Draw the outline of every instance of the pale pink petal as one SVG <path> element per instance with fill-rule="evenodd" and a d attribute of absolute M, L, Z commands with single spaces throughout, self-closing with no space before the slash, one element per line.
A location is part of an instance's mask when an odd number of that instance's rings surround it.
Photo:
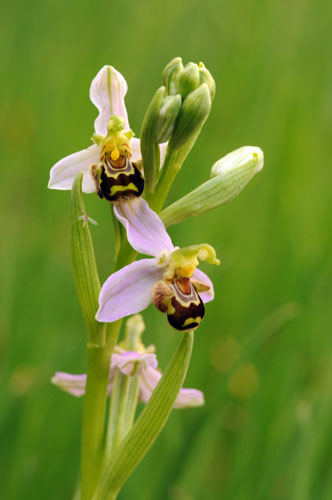
<path fill-rule="evenodd" d="M 196 407 L 204 405 L 204 394 L 200 391 L 196 389 L 182 388 L 179 393 L 174 405 L 174 408 L 181 409 L 191 407 Z"/>
<path fill-rule="evenodd" d="M 162 375 L 159 371 L 151 368 L 149 368 L 143 372 L 140 378 L 140 401 L 147 403 L 151 395 L 158 383 Z"/>
<path fill-rule="evenodd" d="M 141 253 L 154 256 L 159 257 L 162 252 L 172 252 L 174 249 L 172 242 L 159 216 L 152 210 L 144 199 L 140 198 L 126 203 L 122 203 L 114 205 L 114 211 L 116 218 L 126 227 L 128 241 L 134 249 Z"/>
<path fill-rule="evenodd" d="M 147 404 L 147 400 L 148 401 L 162 376 L 162 375 L 157 369 L 149 368 L 143 372 L 140 378 L 140 400 Z M 204 396 L 202 392 L 198 390 L 194 389 L 185 389 L 181 388 L 173 407 L 181 409 L 185 408 L 192 407 L 200 406 L 204 404 Z"/>
<path fill-rule="evenodd" d="M 78 375 L 73 375 L 68 373 L 62 372 L 56 372 L 55 376 L 52 377 L 51 382 L 58 387 L 74 396 L 79 397 L 85 394 L 86 382 L 86 374 Z M 115 367 L 111 367 L 109 375 L 108 391 L 108 395 L 110 395 L 112 385 L 112 381 L 115 373 Z"/>
<path fill-rule="evenodd" d="M 86 374 L 77 375 L 73 375 L 68 373 L 62 372 L 56 372 L 55 376 L 51 380 L 52 383 L 60 388 L 65 391 L 77 397 L 81 396 L 85 393 L 86 379 Z"/>
<path fill-rule="evenodd" d="M 126 122 L 125 125 L 125 129 L 129 129 L 128 118 L 124 99 L 127 92 L 127 84 L 123 76 L 111 66 L 105 65 L 98 73 L 91 83 L 90 92 L 90 98 L 94 105 L 98 108 L 99 114 L 95 121 L 95 130 L 96 134 L 107 135 L 107 122 L 113 114 L 124 118 Z"/>
<path fill-rule="evenodd" d="M 134 376 L 141 375 L 142 372 L 148 368 L 157 368 L 158 364 L 157 359 L 155 354 L 151 353 L 142 353 L 131 351 L 125 351 L 121 353 L 113 353 L 111 360 L 112 368 L 116 366 L 124 374 L 128 376 Z"/>
<path fill-rule="evenodd" d="M 93 179 L 89 171 L 89 167 L 100 160 L 99 155 L 99 147 L 94 144 L 86 149 L 72 154 L 57 162 L 51 169 L 50 174 L 50 178 L 48 186 L 50 189 L 71 190 L 74 179 L 79 172 L 84 172 L 82 186 L 83 192 L 88 193 L 96 192 L 96 187 Z"/>
<path fill-rule="evenodd" d="M 131 139 L 132 159 L 133 163 L 134 162 L 141 159 L 142 157 L 140 147 L 140 139 L 134 137 L 134 138 Z"/>
<path fill-rule="evenodd" d="M 120 318 L 139 312 L 148 307 L 152 299 L 152 287 L 162 276 L 162 270 L 156 266 L 154 259 L 143 259 L 132 263 L 111 275 L 106 281 L 102 287 L 99 297 L 99 309 L 96 315 L 97 320 L 103 322 L 113 322 Z"/>
<path fill-rule="evenodd" d="M 206 303 L 213 300 L 214 298 L 214 290 L 212 281 L 210 279 L 205 273 L 198 269 L 196 269 L 193 275 L 193 278 L 209 286 L 210 286 L 210 290 L 209 290 L 205 292 L 199 292 L 199 295 L 204 303 Z"/>

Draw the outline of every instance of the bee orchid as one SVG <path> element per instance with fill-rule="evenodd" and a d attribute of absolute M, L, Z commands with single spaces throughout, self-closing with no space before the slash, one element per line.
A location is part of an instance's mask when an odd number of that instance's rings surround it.
<path fill-rule="evenodd" d="M 144 310 L 152 302 L 162 312 L 166 313 L 170 325 L 178 330 L 185 331 L 197 328 L 204 316 L 204 303 L 211 301 L 214 297 L 213 284 L 206 274 L 196 268 L 200 259 L 217 265 L 221 262 L 216 258 L 215 250 L 208 244 L 195 245 L 180 249 L 174 246 L 159 216 L 152 210 L 144 199 L 139 199 L 125 204 L 115 205 L 114 209 L 115 217 L 126 227 L 128 241 L 136 251 L 154 257 L 136 261 L 111 275 L 106 281 L 102 287 L 99 298 L 99 309 L 96 315 L 97 320 L 103 322 L 112 322 L 118 319 Z"/>
<path fill-rule="evenodd" d="M 92 137 L 93 144 L 88 148 L 70 155 L 57 162 L 51 169 L 48 187 L 52 189 L 70 190 L 76 175 L 80 172 L 84 171 L 82 186 L 83 192 L 88 193 L 97 192 L 99 196 L 105 198 L 110 202 L 124 201 L 141 195 L 144 188 L 144 179 L 136 164 L 141 160 L 140 140 L 133 137 L 134 133 L 130 130 L 125 102 L 125 96 L 127 92 L 127 84 L 123 76 L 111 66 L 106 65 L 101 69 L 91 83 L 90 92 L 90 99 L 100 112 L 94 123 L 95 132 Z M 167 144 L 160 144 L 161 165 L 164 158 Z"/>

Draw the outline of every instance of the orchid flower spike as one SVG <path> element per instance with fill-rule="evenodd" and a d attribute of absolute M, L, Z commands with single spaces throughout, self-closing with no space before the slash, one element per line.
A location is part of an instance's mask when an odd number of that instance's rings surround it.
<path fill-rule="evenodd" d="M 196 268 L 200 259 L 216 265 L 220 264 L 214 249 L 208 244 L 195 245 L 180 249 L 174 246 L 161 220 L 144 199 L 140 199 L 124 204 L 114 205 L 115 216 L 126 228 L 128 241 L 136 251 L 154 257 L 153 259 L 144 259 L 133 262 L 110 276 L 102 287 L 99 298 L 99 309 L 96 315 L 97 320 L 103 322 L 112 322 L 118 319 L 144 310 L 153 301 L 154 305 L 162 312 L 166 313 L 170 325 L 178 330 L 184 331 L 196 329 L 205 315 L 204 303 L 211 301 L 214 297 L 213 285 L 207 275 Z"/>
<path fill-rule="evenodd" d="M 144 178 L 136 166 L 141 159 L 140 140 L 133 138 L 134 133 L 130 130 L 124 98 L 127 92 L 127 84 L 123 76 L 111 66 L 104 66 L 92 81 L 90 89 L 90 98 L 93 104 L 98 108 L 99 114 L 94 123 L 95 132 L 92 138 L 94 144 L 86 149 L 70 155 L 57 162 L 51 169 L 48 187 L 52 189 L 70 190 L 76 175 L 80 172 L 84 171 L 82 187 L 84 193 L 97 192 L 99 196 L 113 202 L 121 202 L 133 198 L 141 196 L 144 188 Z M 167 144 L 160 144 L 161 165 L 165 156 Z"/>
<path fill-rule="evenodd" d="M 139 401 L 147 403 L 150 398 L 162 375 L 158 369 L 158 363 L 156 355 L 154 352 L 154 346 L 145 347 L 139 338 L 136 350 L 125 350 L 122 346 L 126 341 L 115 347 L 115 351 L 112 355 L 110 372 L 108 386 L 108 395 L 111 394 L 114 376 L 117 370 L 120 370 L 123 375 L 130 377 L 139 377 Z M 55 385 L 67 392 L 77 397 L 84 395 L 86 386 L 86 374 L 74 375 L 62 372 L 56 372 L 51 381 Z M 185 388 L 181 388 L 174 405 L 174 408 L 184 408 L 202 406 L 204 403 L 204 396 L 202 392 L 195 389 Z M 127 325 L 131 322 L 141 322 L 144 330 L 145 325 L 140 315 L 135 315 L 127 321 Z"/>

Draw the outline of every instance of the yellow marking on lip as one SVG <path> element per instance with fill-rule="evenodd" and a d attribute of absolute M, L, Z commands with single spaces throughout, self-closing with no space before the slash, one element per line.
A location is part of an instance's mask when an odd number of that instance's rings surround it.
<path fill-rule="evenodd" d="M 201 321 L 203 319 L 199 316 L 195 318 L 187 318 L 183 324 L 182 327 L 184 327 L 192 323 L 197 323 L 198 325 Z"/>
<path fill-rule="evenodd" d="M 111 157 L 113 161 L 115 161 L 119 159 L 120 153 L 118 149 L 116 147 L 111 153 Z"/>
<path fill-rule="evenodd" d="M 121 185 L 113 185 L 111 188 L 110 195 L 113 196 L 118 192 L 122 192 L 125 191 L 130 190 L 138 192 L 139 191 L 137 187 L 136 187 L 134 183 L 129 183 L 129 184 L 125 186 Z"/>

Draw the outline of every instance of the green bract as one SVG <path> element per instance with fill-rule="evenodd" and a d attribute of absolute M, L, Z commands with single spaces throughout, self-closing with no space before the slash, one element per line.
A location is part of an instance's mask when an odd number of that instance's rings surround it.
<path fill-rule="evenodd" d="M 105 325 L 95 320 L 95 313 L 98 307 L 98 298 L 100 290 L 100 283 L 94 253 L 93 245 L 82 195 L 82 183 L 83 173 L 79 173 L 75 179 L 72 190 L 71 201 L 71 210 L 72 232 L 71 246 L 72 252 L 72 265 L 75 284 L 83 315 L 87 328 L 89 343 L 97 346 L 105 344 Z"/>

